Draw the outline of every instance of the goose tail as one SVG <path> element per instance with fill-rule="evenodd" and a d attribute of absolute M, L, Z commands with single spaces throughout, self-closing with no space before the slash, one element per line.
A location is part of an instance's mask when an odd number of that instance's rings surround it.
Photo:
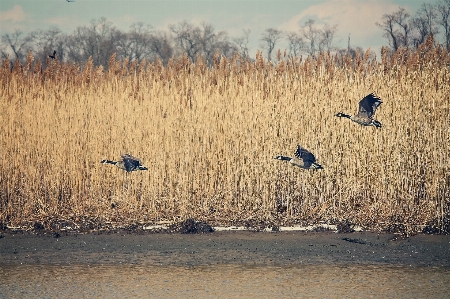
<path fill-rule="evenodd" d="M 320 164 L 316 163 L 313 163 L 312 166 L 313 169 L 323 169 L 323 168 Z"/>
<path fill-rule="evenodd" d="M 379 121 L 375 120 L 373 120 L 372 123 L 376 128 L 381 128 L 382 126 L 382 125 Z"/>

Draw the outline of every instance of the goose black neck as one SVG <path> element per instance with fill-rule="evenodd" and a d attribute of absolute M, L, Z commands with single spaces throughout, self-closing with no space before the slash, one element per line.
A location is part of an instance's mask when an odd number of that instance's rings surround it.
<path fill-rule="evenodd" d="M 284 156 L 279 156 L 278 159 L 286 161 L 290 161 L 292 158 Z"/>
<path fill-rule="evenodd" d="M 340 113 L 340 114 L 336 116 L 341 117 L 349 118 L 350 120 L 351 116 L 343 113 Z"/>

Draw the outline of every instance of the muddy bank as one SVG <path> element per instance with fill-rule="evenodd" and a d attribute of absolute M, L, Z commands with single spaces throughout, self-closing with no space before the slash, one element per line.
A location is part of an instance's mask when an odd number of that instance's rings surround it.
<path fill-rule="evenodd" d="M 78 264 L 101 265 L 135 264 L 146 265 L 205 265 L 228 264 L 288 266 L 306 264 L 387 264 L 413 266 L 427 266 L 450 267 L 450 236 L 440 235 L 416 235 L 405 239 L 393 234 L 380 234 L 365 232 L 345 233 L 323 232 L 253 232 L 246 231 L 218 232 L 206 234 L 137 234 L 124 231 L 106 233 L 73 234 L 60 236 L 45 234 L 3 233 L 0 242 L 0 265 L 27 264 L 52 264 L 63 265 Z"/>

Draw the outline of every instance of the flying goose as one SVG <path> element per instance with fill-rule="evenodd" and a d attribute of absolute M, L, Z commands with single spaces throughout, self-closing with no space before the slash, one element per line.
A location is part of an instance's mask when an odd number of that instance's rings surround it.
<path fill-rule="evenodd" d="M 147 170 L 149 169 L 142 165 L 140 159 L 134 157 L 128 154 L 121 155 L 122 159 L 121 161 L 102 160 L 101 163 L 106 164 L 112 164 L 116 166 L 121 169 L 125 170 L 128 173 L 133 171 L 142 170 Z"/>
<path fill-rule="evenodd" d="M 374 126 L 381 129 L 382 125 L 379 121 L 372 119 L 378 106 L 382 104 L 382 101 L 372 93 L 362 99 L 359 103 L 359 110 L 357 114 L 353 116 L 348 115 L 341 112 L 338 113 L 334 116 L 341 117 L 345 117 L 361 125 L 366 126 Z"/>
<path fill-rule="evenodd" d="M 274 158 L 280 160 L 289 161 L 293 166 L 297 166 L 304 169 L 322 169 L 324 168 L 320 165 L 316 163 L 316 159 L 314 155 L 312 153 L 298 145 L 297 148 L 296 152 L 294 154 L 294 158 L 283 156 L 278 156 Z"/>
<path fill-rule="evenodd" d="M 56 57 L 56 50 L 54 50 L 53 53 L 53 55 L 49 55 L 49 56 L 51 59 L 55 59 Z"/>

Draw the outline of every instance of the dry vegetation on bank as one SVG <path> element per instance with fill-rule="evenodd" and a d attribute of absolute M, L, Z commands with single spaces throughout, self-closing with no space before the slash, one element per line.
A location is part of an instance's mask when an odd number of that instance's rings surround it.
<path fill-rule="evenodd" d="M 259 52 L 255 62 L 218 58 L 210 68 L 200 59 L 194 64 L 185 58 L 171 60 L 167 66 L 157 63 L 120 62 L 111 57 L 109 69 L 95 68 L 91 60 L 83 67 L 51 61 L 45 70 L 29 54 L 27 65 L 12 64 L 7 60 L 3 60 L 0 76 L 0 123 L 0 222 L 13 227 L 40 220 L 45 224 L 58 219 L 69 219 L 75 222 L 88 218 L 101 223 L 127 224 L 193 218 L 216 224 L 258 221 L 283 225 L 302 222 L 348 222 L 372 229 L 413 229 L 417 225 L 431 224 L 442 229 L 449 214 L 450 182 L 450 92 L 449 53 L 429 42 L 415 51 L 401 50 L 391 56 L 384 50 L 379 63 L 367 52 L 363 59 L 339 58 L 325 53 L 314 59 L 304 60 L 279 56 L 276 64 L 265 62 Z M 355 113 L 359 99 L 373 91 L 384 101 L 376 115 L 384 128 L 363 127 L 333 115 L 340 111 Z M 311 150 L 325 169 L 321 171 L 305 171 L 273 159 L 278 154 L 292 154 L 298 144 Z M 131 173 L 127 176 L 118 168 L 98 163 L 103 159 L 118 159 L 124 152 L 140 157 L 149 170 Z"/>

